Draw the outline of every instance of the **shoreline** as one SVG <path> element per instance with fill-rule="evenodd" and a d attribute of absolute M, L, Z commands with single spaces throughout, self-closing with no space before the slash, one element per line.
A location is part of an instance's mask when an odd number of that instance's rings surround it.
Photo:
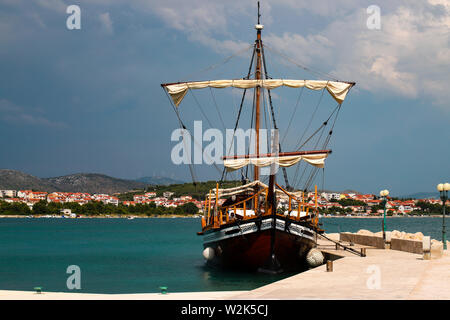
<path fill-rule="evenodd" d="M 395 216 L 386 216 L 386 219 L 395 218 L 442 218 L 442 214 L 434 214 L 432 215 L 423 215 L 419 216 L 415 215 L 411 215 L 411 216 L 407 215 L 399 216 L 401 215 Z M 352 218 L 371 219 L 383 219 L 383 216 L 323 216 L 318 219 L 329 218 Z"/>
<path fill-rule="evenodd" d="M 126 219 L 131 220 L 135 219 L 139 219 L 158 218 L 156 219 L 165 218 L 201 218 L 203 215 L 195 215 L 168 215 L 136 216 L 123 216 L 111 215 L 107 216 L 103 215 L 87 216 L 82 216 L 74 218 L 57 216 L 38 215 L 36 216 L 12 215 L 0 215 L 0 219 L 3 218 L 17 218 L 40 219 Z M 340 218 L 344 219 L 348 218 L 352 219 L 383 219 L 383 216 L 323 216 L 318 219 Z M 424 215 L 420 216 L 414 215 L 410 216 L 406 215 L 400 216 L 386 216 L 386 219 L 397 218 L 442 218 L 442 214 L 435 214 L 431 215 Z"/>
<path fill-rule="evenodd" d="M 139 219 L 158 218 L 156 219 L 165 218 L 202 218 L 198 215 L 188 215 L 182 216 L 176 215 L 142 216 L 113 216 L 115 215 L 107 216 L 102 215 L 90 216 L 82 216 L 74 218 L 57 216 L 34 216 L 12 215 L 0 215 L 0 219 L 3 218 L 22 218 L 27 219 L 25 218 L 32 219 L 66 219 L 70 220 L 83 219 L 126 219 L 128 220 Z"/>

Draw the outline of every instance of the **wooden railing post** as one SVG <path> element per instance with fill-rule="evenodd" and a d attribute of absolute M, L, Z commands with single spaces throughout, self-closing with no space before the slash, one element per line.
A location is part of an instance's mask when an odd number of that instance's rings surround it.
<path fill-rule="evenodd" d="M 266 196 L 265 209 L 265 213 L 266 215 L 268 210 L 267 209 L 269 208 L 268 197 L 269 188 L 267 188 L 266 191 Z"/>
<path fill-rule="evenodd" d="M 215 202 L 215 216 L 216 216 L 218 212 L 217 213 L 218 209 L 217 211 L 218 207 L 218 185 L 220 184 L 216 183 L 216 187 Z M 219 220 L 219 218 L 218 216 L 216 220 Z M 219 221 L 218 221 L 219 223 L 221 222 Z"/>
<path fill-rule="evenodd" d="M 302 190 L 301 195 L 301 199 L 302 207 L 304 207 L 304 193 Z"/>
<path fill-rule="evenodd" d="M 318 206 L 318 202 L 317 189 L 317 185 L 315 185 L 315 213 L 317 216 L 318 212 L 317 214 Z"/>
<path fill-rule="evenodd" d="M 207 224 L 210 224 L 210 215 L 211 199 L 211 191 L 210 189 L 208 200 L 208 213 Z"/>

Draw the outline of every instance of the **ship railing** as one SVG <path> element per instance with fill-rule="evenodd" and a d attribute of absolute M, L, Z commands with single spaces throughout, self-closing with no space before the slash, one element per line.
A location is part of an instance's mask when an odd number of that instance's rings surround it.
<path fill-rule="evenodd" d="M 216 197 L 214 203 L 211 202 L 212 191 L 210 190 L 207 201 L 207 215 L 206 220 L 202 220 L 202 228 L 217 228 L 224 224 L 227 224 L 236 220 L 237 218 L 237 210 L 243 211 L 242 220 L 254 218 L 254 215 L 247 215 L 247 204 L 248 202 L 256 199 L 264 191 L 266 200 L 265 211 L 260 213 L 263 216 L 273 214 L 267 210 L 268 206 L 267 202 L 268 188 L 262 188 L 250 197 L 230 205 L 218 208 L 218 200 Z M 302 191 L 300 198 L 284 189 L 280 185 L 276 184 L 276 185 L 282 192 L 288 196 L 288 214 L 290 218 L 298 221 L 312 219 L 312 221 L 317 227 L 318 223 L 318 207 L 317 186 L 315 186 L 315 191 L 314 204 L 310 204 L 305 201 L 304 193 Z M 291 212 L 296 210 L 296 215 L 291 216 Z M 285 216 L 283 213 L 275 213 L 279 216 Z M 215 210 L 215 214 L 211 214 L 211 209 Z M 218 185 L 216 189 L 216 194 L 218 194 Z M 230 210 L 233 215 L 234 216 L 230 216 Z M 302 216 L 302 212 L 307 214 Z"/>
<path fill-rule="evenodd" d="M 243 212 L 242 220 L 251 219 L 255 215 L 247 215 L 248 208 L 247 207 L 247 203 L 255 199 L 262 193 L 265 192 L 267 198 L 268 188 L 262 188 L 251 196 L 245 199 L 227 206 L 225 206 L 218 208 L 217 200 L 213 204 L 211 200 L 212 194 L 211 190 L 210 190 L 208 198 L 206 201 L 207 210 L 204 211 L 207 213 L 206 220 L 202 220 L 202 227 L 205 228 L 211 227 L 215 228 L 219 227 L 223 224 L 227 224 L 236 220 L 237 214 L 237 210 L 242 210 Z M 234 212 L 234 217 L 230 217 L 229 212 L 230 211 Z M 216 211 L 216 214 L 210 212 L 212 210 Z"/>
<path fill-rule="evenodd" d="M 318 224 L 318 205 L 317 188 L 317 184 L 315 187 L 314 204 L 310 204 L 305 201 L 304 191 L 301 192 L 301 198 L 300 198 L 286 190 L 278 184 L 276 182 L 276 185 L 282 192 L 288 196 L 288 214 L 291 218 L 291 212 L 297 209 L 297 215 L 293 217 L 297 220 L 306 219 L 311 219 L 312 217 L 313 223 L 317 226 Z M 306 214 L 305 216 L 301 216 L 301 212 L 305 212 Z M 297 204 L 297 208 L 293 208 L 295 203 Z M 277 214 L 283 216 L 285 214 Z"/>
<path fill-rule="evenodd" d="M 244 220 L 252 218 L 254 216 L 247 215 L 247 202 L 251 201 L 257 197 L 263 192 L 267 190 L 267 188 L 262 188 L 251 196 L 245 199 L 230 205 L 221 207 L 218 211 L 219 220 L 217 218 L 213 226 L 218 227 L 221 225 L 228 223 L 232 221 L 236 220 L 237 214 L 237 210 L 243 210 L 243 214 L 242 219 Z M 231 209 L 234 214 L 233 218 L 230 217 L 229 212 Z M 242 204 L 242 208 L 238 207 Z M 225 220 L 224 222 L 223 216 L 225 216 Z"/>

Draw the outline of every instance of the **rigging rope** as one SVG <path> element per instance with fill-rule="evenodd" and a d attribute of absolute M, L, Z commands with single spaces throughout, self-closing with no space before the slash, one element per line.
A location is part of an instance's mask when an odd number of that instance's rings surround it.
<path fill-rule="evenodd" d="M 321 132 L 319 138 L 316 143 L 313 149 L 317 148 L 318 143 L 319 143 L 322 136 L 325 128 L 336 111 L 340 112 L 339 111 L 341 106 L 342 105 L 338 104 L 333 111 L 329 116 L 325 122 L 323 122 L 321 126 L 307 139 L 306 140 L 298 149 L 299 150 L 305 146 L 319 131 Z M 301 165 L 300 162 L 296 169 L 294 180 L 296 183 L 295 185 L 301 184 L 300 183 L 306 171 L 307 167 L 306 165 L 299 179 L 297 181 L 298 171 Z M 328 138 L 332 133 L 332 130 L 331 129 L 329 135 L 323 145 L 321 150 L 324 150 L 328 144 L 329 140 L 329 138 Z M 336 121 L 337 113 L 334 122 L 335 123 Z M 313 170 L 311 168 L 311 174 Z M 306 185 L 305 183 L 305 188 L 303 189 L 306 189 Z M 333 126 L 334 128 L 334 123 Z"/>
<path fill-rule="evenodd" d="M 334 117 L 333 124 L 322 146 L 323 149 L 325 149 L 328 145 L 330 141 L 331 137 L 333 133 L 334 127 L 340 111 L 341 109 L 341 104 L 338 104 L 337 109 L 336 116 Z M 315 170 L 311 172 L 311 175 L 307 181 L 305 185 L 305 188 L 309 188 L 313 181 L 314 181 L 315 177 L 317 174 L 318 170 L 317 169 L 319 168 L 313 168 L 317 170 Z M 322 133 L 321 136 L 323 133 L 322 131 Z M 320 141 L 319 139 L 318 142 Z"/>
<path fill-rule="evenodd" d="M 253 123 L 254 117 L 255 105 L 254 101 L 255 101 L 256 92 L 254 89 L 253 94 L 254 98 L 253 99 L 252 111 L 251 118 L 250 128 L 253 129 Z M 252 141 L 253 130 L 250 131 L 249 144 L 247 148 L 247 154 L 250 154 L 250 147 L 252 144 L 253 146 Z M 248 170 L 249 166 L 246 166 L 246 171 L 245 176 L 247 180 L 248 178 Z"/>
<path fill-rule="evenodd" d="M 271 48 L 271 47 L 266 45 L 267 48 L 271 51 L 279 55 L 291 63 L 300 68 L 304 70 L 322 77 L 323 76 L 330 79 L 334 81 L 339 81 L 336 77 L 328 73 L 322 72 L 317 70 L 317 71 L 300 64 L 292 59 L 291 58 L 275 49 Z"/>
<path fill-rule="evenodd" d="M 212 87 L 209 87 L 212 98 L 218 114 L 219 116 L 219 118 L 222 124 L 224 131 L 226 131 L 226 127 L 222 117 L 218 106 L 213 92 L 211 88 Z"/>
<path fill-rule="evenodd" d="M 304 90 L 304 87 L 301 87 L 300 91 L 299 89 L 299 97 L 298 95 L 297 101 L 292 114 L 290 118 L 288 126 L 282 139 L 281 144 L 283 144 L 286 137 L 290 128 L 294 117 L 298 108 L 298 106 Z"/>
<path fill-rule="evenodd" d="M 191 139 L 194 143 L 195 144 L 201 148 L 201 145 L 190 132 L 185 125 L 182 120 L 179 113 L 178 108 L 175 107 L 172 100 L 165 89 L 163 88 L 164 91 L 171 104 L 172 108 L 176 114 L 180 125 L 180 128 L 187 131 L 188 132 Z M 189 164 L 190 169 L 194 185 L 195 183 L 196 185 L 195 174 L 193 168 L 192 153 L 191 155 L 191 160 Z M 214 166 L 218 172 L 221 172 L 217 165 L 214 161 L 211 161 Z M 211 160 L 213 159 L 208 159 Z"/>
<path fill-rule="evenodd" d="M 192 95 L 196 103 L 202 114 L 205 118 L 210 126 L 210 128 L 213 128 L 213 126 L 203 110 L 203 109 L 197 99 L 192 90 L 190 88 L 188 89 L 189 91 Z"/>
<path fill-rule="evenodd" d="M 297 150 L 298 151 L 306 145 L 323 127 L 327 125 L 330 119 L 335 112 L 340 109 L 340 105 L 338 104 L 337 106 L 330 115 L 325 122 L 323 122 L 321 126 L 307 139 L 305 141 Z"/>
<path fill-rule="evenodd" d="M 272 118 L 274 129 L 278 130 L 278 129 L 275 118 L 274 109 L 272 101 L 271 91 L 267 88 L 268 94 L 269 102 L 271 110 Z M 268 74 L 265 56 L 264 47 L 261 40 L 261 47 L 263 64 L 264 72 L 266 79 L 271 78 Z M 289 190 L 291 189 L 288 178 L 287 171 L 285 167 L 282 167 L 282 170 L 287 189 Z M 282 144 L 279 139 L 278 148 L 278 152 L 282 152 L 281 144 Z"/>
<path fill-rule="evenodd" d="M 162 88 L 170 102 L 171 105 L 174 111 L 177 116 L 179 123 L 181 129 L 186 130 L 187 130 L 186 126 L 184 125 L 183 121 L 182 121 L 177 108 L 173 105 L 173 101 L 172 100 L 165 89 L 163 88 Z M 189 164 L 189 168 L 191 176 L 194 186 L 196 186 L 195 171 L 194 173 L 192 162 L 192 154 L 190 160 L 191 160 Z M 184 135 L 183 137 L 183 143 L 184 141 Z"/>
<path fill-rule="evenodd" d="M 314 118 L 320 104 L 322 100 L 322 96 L 323 98 L 325 88 L 321 90 L 321 94 L 317 104 L 313 113 L 311 116 L 311 117 L 308 124 L 299 140 L 298 141 L 296 145 L 300 145 L 301 142 L 304 136 L 308 130 Z"/>
<path fill-rule="evenodd" d="M 297 144 L 299 150 L 305 146 L 316 134 L 320 132 L 319 137 L 316 142 L 315 146 L 316 148 L 323 136 L 324 130 L 332 116 L 337 111 L 333 124 L 328 134 L 323 143 L 323 150 L 329 144 L 333 131 L 341 106 L 340 104 L 336 107 L 325 122 L 305 141 L 301 144 L 306 133 L 309 129 L 316 114 L 323 97 L 325 88 L 321 92 L 320 98 L 310 119 L 309 122 Z M 253 46 L 253 51 L 247 77 L 243 79 L 249 79 L 252 74 L 252 66 L 254 61 L 257 43 L 255 43 L 245 48 L 226 58 L 221 62 L 210 66 L 200 71 L 198 74 L 214 69 L 219 66 L 227 63 L 234 57 L 241 54 L 249 49 Z M 274 129 L 278 129 L 276 123 L 271 94 L 270 90 L 267 90 L 267 98 L 263 89 L 264 118 L 266 128 L 273 127 L 267 121 L 268 108 L 270 104 L 271 112 L 268 117 L 272 119 Z M 338 81 L 333 75 L 309 68 L 293 60 L 284 54 L 266 45 L 269 50 L 279 55 L 296 66 L 306 71 Z M 287 128 L 281 142 L 279 142 L 279 150 L 281 153 L 281 144 L 286 138 L 292 123 L 294 117 L 299 107 L 304 88 L 302 87 Z M 178 108 L 175 107 L 166 90 L 163 88 L 179 121 L 180 128 L 186 130 L 194 143 L 199 144 L 191 134 L 182 121 Z M 228 153 L 230 152 L 234 142 L 234 138 L 239 122 L 247 89 L 244 89 L 233 133 L 232 140 Z M 316 176 L 319 168 L 313 167 L 305 184 L 305 192 Z M 211 95 L 220 120 L 224 129 L 227 130 L 221 114 L 214 94 L 210 88 Z M 203 116 L 212 128 L 213 126 L 193 92 L 189 88 L 195 101 Z M 263 66 L 266 79 L 271 79 L 267 72 L 264 48 L 261 40 L 261 46 L 263 62 Z M 196 183 L 196 179 L 191 160 L 189 167 L 194 185 Z M 222 173 L 220 183 L 222 183 L 226 172 L 226 167 L 221 171 L 214 162 L 212 162 L 216 169 Z M 251 128 L 253 128 L 253 119 L 255 106 L 253 103 L 251 122 Z M 287 188 L 289 185 L 285 169 L 283 166 L 283 174 L 284 172 Z M 324 186 L 324 170 L 322 170 L 322 190 Z M 296 170 L 294 181 L 296 180 L 301 161 Z M 301 181 L 305 172 L 306 168 L 304 169 L 299 181 Z M 245 177 L 248 177 L 248 165 L 246 169 Z M 241 177 L 244 178 L 243 167 L 241 170 Z M 266 141 L 270 141 L 269 136 Z"/>
<path fill-rule="evenodd" d="M 189 74 L 190 75 L 186 76 L 186 79 L 191 79 L 194 75 L 198 75 L 214 69 L 229 62 L 231 59 L 245 52 L 253 47 L 253 44 L 251 44 L 240 50 L 236 52 L 230 56 L 221 61 L 221 62 L 211 65 L 210 66 L 203 69 L 198 72 Z"/>
<path fill-rule="evenodd" d="M 238 126 L 242 110 L 243 105 L 245 98 L 247 90 L 248 89 L 244 89 L 239 109 L 238 114 L 235 125 L 232 138 L 232 143 L 231 141 L 230 147 L 227 153 L 228 155 L 233 146 L 234 140 L 234 136 Z M 251 71 L 254 60 L 256 49 L 256 44 L 253 44 L 253 50 L 250 64 L 247 76 L 246 78 L 248 79 L 251 73 Z M 223 169 L 221 178 L 219 183 L 222 183 L 226 172 L 226 168 L 224 167 Z"/>

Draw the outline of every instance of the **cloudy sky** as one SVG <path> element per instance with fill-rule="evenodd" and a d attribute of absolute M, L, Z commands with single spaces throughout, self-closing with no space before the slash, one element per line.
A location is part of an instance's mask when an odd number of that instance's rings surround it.
<path fill-rule="evenodd" d="M 172 165 L 170 154 L 175 143 L 170 140 L 171 132 L 179 125 L 160 83 L 245 76 L 250 59 L 249 47 L 255 40 L 256 1 L 156 0 L 89 0 L 84 1 L 52 0 L 0 0 L 0 123 L 1 147 L 0 168 L 17 169 L 43 178 L 80 172 L 96 172 L 129 179 L 152 175 L 164 176 L 190 181 L 189 167 Z M 394 196 L 434 190 L 437 183 L 450 179 L 450 94 L 448 88 L 450 77 L 450 0 L 368 1 L 344 0 L 325 1 L 279 0 L 261 2 L 263 37 L 272 77 L 319 79 L 318 73 L 357 83 L 342 108 L 330 146 L 334 153 L 328 158 L 324 181 L 320 175 L 317 181 L 328 189 L 340 190 L 349 189 L 375 193 L 387 188 Z M 219 108 L 227 129 L 232 127 L 240 95 L 236 89 L 197 97 L 199 102 L 209 113 L 206 118 L 220 127 L 215 106 Z M 287 126 L 296 104 L 297 93 L 274 90 L 274 103 L 280 127 Z M 205 128 L 210 126 L 191 98 L 182 106 L 187 126 L 192 128 L 194 120 L 203 120 Z M 288 135 L 293 139 L 302 134 L 301 120 L 308 118 L 308 104 L 315 105 L 312 95 L 296 116 Z M 66 23 L 69 15 L 66 10 L 69 5 L 78 5 L 81 10 L 81 29 L 68 30 Z M 373 4 L 380 8 L 380 29 L 368 28 L 367 22 L 371 15 L 366 9 Z M 218 179 L 218 172 L 212 167 L 198 166 L 194 169 L 199 180 Z M 297 66 L 308 66 L 314 73 L 308 72 Z"/>

